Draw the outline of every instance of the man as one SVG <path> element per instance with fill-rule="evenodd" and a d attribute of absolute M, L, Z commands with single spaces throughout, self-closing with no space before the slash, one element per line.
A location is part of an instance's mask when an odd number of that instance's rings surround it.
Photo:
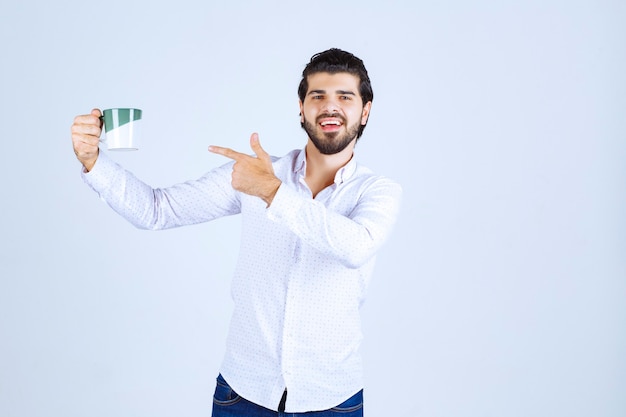
<path fill-rule="evenodd" d="M 330 49 L 313 56 L 306 67 L 298 90 L 301 124 L 309 137 L 304 149 L 293 151 L 281 158 L 270 157 L 260 144 L 258 134 L 252 134 L 250 144 L 255 156 L 212 145 L 208 150 L 234 160 L 195 180 L 164 189 L 152 189 L 98 151 L 98 139 L 101 133 L 100 110 L 76 117 L 71 129 L 74 150 L 83 167 L 83 178 L 112 208 L 139 228 L 156 230 L 208 221 L 227 215 L 242 213 L 242 237 L 240 253 L 232 283 L 234 306 L 226 350 L 214 396 L 213 417 L 232 416 L 278 416 L 312 412 L 309 416 L 362 416 L 363 380 L 360 347 L 362 337 L 359 312 L 372 273 L 376 252 L 388 235 L 397 215 L 401 194 L 399 185 L 357 164 L 353 156 L 354 148 L 368 121 L 373 98 L 369 77 L 362 61 L 350 53 L 337 49 Z"/>

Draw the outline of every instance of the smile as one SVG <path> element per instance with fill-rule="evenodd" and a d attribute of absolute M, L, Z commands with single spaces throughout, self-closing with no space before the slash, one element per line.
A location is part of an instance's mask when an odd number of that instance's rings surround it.
<path fill-rule="evenodd" d="M 336 114 L 327 114 L 325 115 L 320 115 L 318 118 L 318 122 L 323 131 L 328 132 L 334 132 L 338 130 L 342 127 L 344 123 L 344 119 L 340 115 Z"/>

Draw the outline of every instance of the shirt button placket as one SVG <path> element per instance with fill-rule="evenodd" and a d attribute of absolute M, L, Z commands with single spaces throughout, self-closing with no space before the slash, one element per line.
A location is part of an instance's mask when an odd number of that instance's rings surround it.
<path fill-rule="evenodd" d="M 295 334 L 293 324 L 294 323 L 292 309 L 293 301 L 292 303 L 293 293 L 292 285 L 291 282 L 288 286 L 287 291 L 284 322 L 283 337 L 282 362 L 282 371 L 287 387 L 289 387 L 291 382 L 291 378 L 293 374 L 294 360 L 295 362 L 294 353 L 294 342 Z"/>

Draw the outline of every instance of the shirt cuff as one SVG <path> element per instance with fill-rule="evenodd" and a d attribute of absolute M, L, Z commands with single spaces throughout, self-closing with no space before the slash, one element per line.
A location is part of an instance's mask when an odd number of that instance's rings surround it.
<path fill-rule="evenodd" d="M 97 159 L 91 170 L 88 173 L 82 165 L 81 168 L 81 176 L 84 182 L 97 192 L 108 188 L 114 175 L 111 175 L 120 168 L 106 153 L 100 151 Z"/>

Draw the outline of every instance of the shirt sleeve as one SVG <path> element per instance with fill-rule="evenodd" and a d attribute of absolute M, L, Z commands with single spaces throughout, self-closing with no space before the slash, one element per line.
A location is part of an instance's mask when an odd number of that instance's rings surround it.
<path fill-rule="evenodd" d="M 371 259 L 389 235 L 398 215 L 403 190 L 397 183 L 382 177 L 375 177 L 362 191 L 352 212 L 346 216 L 328 209 L 323 203 L 302 195 L 287 185 L 281 184 L 267 212 L 271 220 L 283 223 L 302 240 L 328 256 L 333 257 L 349 268 L 359 268 Z"/>
<path fill-rule="evenodd" d="M 101 152 L 92 170 L 87 172 L 83 169 L 82 178 L 114 211 L 140 229 L 158 230 L 210 221 L 215 218 L 240 213 L 240 196 L 231 186 L 232 163 L 226 164 L 207 173 L 199 179 L 185 182 L 166 188 L 153 188 L 140 180 L 112 160 L 105 153 Z"/>

